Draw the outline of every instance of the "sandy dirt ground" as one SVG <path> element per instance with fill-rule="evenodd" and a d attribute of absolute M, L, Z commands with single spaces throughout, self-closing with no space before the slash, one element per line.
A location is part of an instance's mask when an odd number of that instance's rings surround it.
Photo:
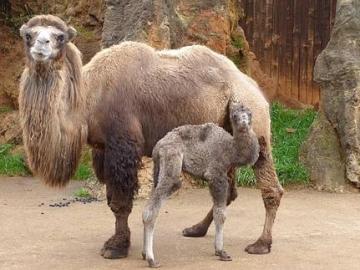
<path fill-rule="evenodd" d="M 162 209 L 158 220 L 155 238 L 155 253 L 161 264 L 163 269 L 285 269 L 338 269 L 360 269 L 360 194 L 338 194 L 322 193 L 309 190 L 289 191 L 284 196 L 274 229 L 274 242 L 271 254 L 265 255 L 250 255 L 244 252 L 244 247 L 258 237 L 262 229 L 264 210 L 259 191 L 252 189 L 239 189 L 239 198 L 228 208 L 228 218 L 225 224 L 225 248 L 233 258 L 233 262 L 220 262 L 213 254 L 214 227 L 210 228 L 208 235 L 204 238 L 193 239 L 182 237 L 181 232 L 184 227 L 194 223 L 208 211 L 211 201 L 207 189 L 182 190 L 179 195 L 170 199 Z M 99 251 L 104 241 L 113 233 L 114 219 L 105 202 L 93 202 L 89 204 L 72 203 L 67 207 L 55 208 L 48 205 L 73 197 L 74 191 L 80 187 L 80 182 L 72 182 L 67 188 L 59 190 L 47 188 L 38 181 L 31 178 L 0 178 L 0 270 L 22 269 L 31 270 L 112 269 L 146 269 L 147 263 L 141 259 L 142 231 L 141 214 L 145 201 L 141 200 L 136 201 L 130 220 L 130 225 L 132 232 L 132 245 L 128 259 L 106 260 L 99 255 Z"/>

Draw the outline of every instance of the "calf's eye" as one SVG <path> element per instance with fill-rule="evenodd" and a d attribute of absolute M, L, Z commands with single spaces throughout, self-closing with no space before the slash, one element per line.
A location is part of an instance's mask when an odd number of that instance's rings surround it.
<path fill-rule="evenodd" d="M 32 37 L 31 36 L 29 33 L 26 33 L 25 36 L 26 40 L 29 41 L 30 41 Z"/>

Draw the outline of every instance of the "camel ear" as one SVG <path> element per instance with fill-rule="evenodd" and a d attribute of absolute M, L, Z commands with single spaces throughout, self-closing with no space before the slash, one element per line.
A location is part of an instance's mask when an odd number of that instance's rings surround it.
<path fill-rule="evenodd" d="M 77 36 L 77 32 L 75 28 L 70 26 L 68 29 L 68 40 L 71 41 Z"/>
<path fill-rule="evenodd" d="M 240 108 L 242 109 L 244 107 L 242 103 L 239 101 L 235 100 L 231 100 L 229 105 L 230 110 L 236 110 Z"/>
<path fill-rule="evenodd" d="M 25 34 L 28 29 L 28 26 L 25 24 L 23 24 L 20 28 L 19 32 L 20 30 L 20 36 L 23 37 L 24 37 Z"/>

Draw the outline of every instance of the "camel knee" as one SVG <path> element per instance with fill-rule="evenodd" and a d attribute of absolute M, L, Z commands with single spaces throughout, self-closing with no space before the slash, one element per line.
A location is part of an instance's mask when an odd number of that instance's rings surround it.
<path fill-rule="evenodd" d="M 226 214 L 225 207 L 220 207 L 214 206 L 213 209 L 213 216 L 215 224 L 224 224 L 224 223 L 226 219 Z"/>
<path fill-rule="evenodd" d="M 262 190 L 262 196 L 266 209 L 271 209 L 275 208 L 275 209 L 279 207 L 282 196 L 284 192 L 282 187 L 280 186 L 276 187 L 272 187 Z"/>
<path fill-rule="evenodd" d="M 261 190 L 264 203 L 266 208 L 277 208 L 280 204 L 281 199 L 284 191 L 279 181 L 277 176 L 272 158 L 271 153 L 268 148 L 263 148 L 263 151 L 260 152 L 260 156 L 258 161 L 254 166 L 254 171 L 258 184 L 258 185 Z M 259 140 L 260 144 L 261 146 L 261 142 Z"/>
<path fill-rule="evenodd" d="M 218 206 L 225 206 L 230 196 L 229 191 L 230 193 L 228 180 L 224 177 L 218 177 L 214 178 L 208 177 L 209 183 L 210 192 L 213 199 L 215 205 Z"/>
<path fill-rule="evenodd" d="M 127 217 L 131 213 L 132 207 L 127 206 L 119 205 L 112 203 L 110 203 L 109 207 L 115 216 L 122 216 Z"/>
<path fill-rule="evenodd" d="M 146 206 L 144 210 L 142 215 L 143 223 L 146 226 L 154 226 L 155 220 L 155 215 L 154 211 L 150 206 Z"/>
<path fill-rule="evenodd" d="M 176 180 L 173 180 L 169 186 L 169 190 L 168 195 L 169 196 L 181 188 L 182 184 L 182 182 L 178 179 L 174 179 Z"/>
<path fill-rule="evenodd" d="M 121 215 L 128 215 L 131 213 L 132 209 L 133 203 L 132 199 L 127 196 L 122 192 L 118 191 L 115 187 L 108 185 L 107 186 L 106 195 L 107 199 L 107 203 L 111 210 L 116 216 Z"/>

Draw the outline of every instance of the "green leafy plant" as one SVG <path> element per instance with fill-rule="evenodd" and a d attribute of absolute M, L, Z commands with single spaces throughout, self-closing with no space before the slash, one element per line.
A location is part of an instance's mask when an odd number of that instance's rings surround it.
<path fill-rule="evenodd" d="M 78 189 L 78 190 L 74 192 L 74 196 L 80 198 L 90 198 L 91 196 L 87 190 L 83 188 L 82 188 Z"/>

